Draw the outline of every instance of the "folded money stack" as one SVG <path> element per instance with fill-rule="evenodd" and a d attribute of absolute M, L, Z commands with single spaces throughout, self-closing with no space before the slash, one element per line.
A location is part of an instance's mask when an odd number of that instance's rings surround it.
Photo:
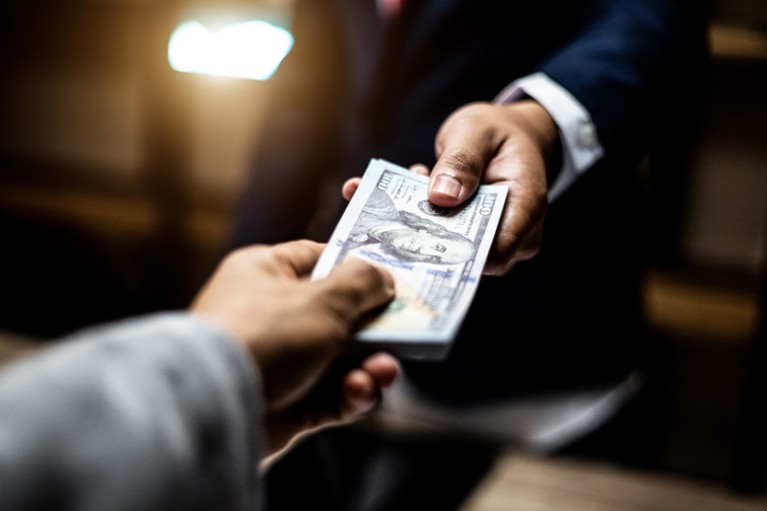
<path fill-rule="evenodd" d="M 313 272 L 312 278 L 322 278 L 348 257 L 357 257 L 388 270 L 395 279 L 396 296 L 384 311 L 373 318 L 355 335 L 356 348 L 375 350 L 381 349 L 401 357 L 440 358 L 447 354 L 475 294 L 506 198 L 507 187 L 494 185 L 482 185 L 471 199 L 457 208 L 447 209 L 434 206 L 427 198 L 428 178 L 382 159 L 372 159 L 364 173 L 359 187 L 345 210 Z"/>

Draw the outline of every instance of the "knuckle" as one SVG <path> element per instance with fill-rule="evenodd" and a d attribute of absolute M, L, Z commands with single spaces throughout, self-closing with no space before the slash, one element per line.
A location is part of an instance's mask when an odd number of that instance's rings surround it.
<path fill-rule="evenodd" d="M 461 149 L 459 150 L 452 150 L 446 153 L 443 157 L 445 162 L 457 168 L 470 168 L 477 165 L 479 161 L 477 157 L 467 150 Z"/>

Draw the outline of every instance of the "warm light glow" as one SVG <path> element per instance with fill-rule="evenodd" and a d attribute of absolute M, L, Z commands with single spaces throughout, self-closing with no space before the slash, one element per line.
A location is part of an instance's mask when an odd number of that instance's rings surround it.
<path fill-rule="evenodd" d="M 264 21 L 254 20 L 229 25 L 212 32 L 197 21 L 188 21 L 181 24 L 174 30 L 169 42 L 168 57 L 171 67 L 176 71 L 261 80 L 265 80 L 271 77 L 292 47 L 293 37 L 287 30 Z"/>

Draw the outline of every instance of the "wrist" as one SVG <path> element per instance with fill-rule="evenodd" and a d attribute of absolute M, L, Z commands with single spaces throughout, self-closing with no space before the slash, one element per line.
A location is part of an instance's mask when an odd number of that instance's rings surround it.
<path fill-rule="evenodd" d="M 506 108 L 513 109 L 519 116 L 526 132 L 540 151 L 546 168 L 547 182 L 549 186 L 554 182 L 562 167 L 562 143 L 558 127 L 554 119 L 540 103 L 528 96 L 513 103 L 507 104 Z"/>

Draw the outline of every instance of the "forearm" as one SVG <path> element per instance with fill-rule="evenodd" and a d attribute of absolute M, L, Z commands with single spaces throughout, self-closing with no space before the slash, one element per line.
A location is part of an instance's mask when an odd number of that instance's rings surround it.
<path fill-rule="evenodd" d="M 607 153 L 618 151 L 629 153 L 637 157 L 646 149 L 652 137 L 653 127 L 664 112 L 662 105 L 670 89 L 681 84 L 696 87 L 695 78 L 700 76 L 694 66 L 704 48 L 704 8 L 700 3 L 689 0 L 597 0 L 584 17 L 583 26 L 573 41 L 551 55 L 538 69 L 572 94 L 586 109 L 595 122 L 599 139 Z M 677 102 L 685 98 L 672 98 Z"/>
<path fill-rule="evenodd" d="M 592 2 L 592 7 L 582 19 L 587 20 L 574 38 L 540 64 L 537 72 L 515 81 L 496 97 L 495 102 L 510 103 L 530 96 L 548 110 L 557 124 L 562 140 L 562 166 L 547 172 L 558 177 L 549 181 L 551 200 L 555 200 L 585 172 L 605 156 L 633 161 L 651 149 L 655 137 L 664 130 L 656 120 L 665 118 L 663 125 L 685 116 L 680 106 L 683 101 L 694 101 L 702 69 L 700 65 L 705 57 L 704 18 L 701 7 L 686 0 L 664 1 L 648 0 L 624 2 L 612 1 L 605 3 L 601 1 Z M 675 94 L 677 88 L 684 89 L 685 95 Z M 671 101 L 676 102 L 676 108 L 666 108 Z M 675 116 L 668 116 L 668 112 L 681 112 Z"/>
<path fill-rule="evenodd" d="M 159 510 L 170 509 L 229 510 L 252 509 L 257 481 L 259 406 L 258 379 L 246 355 L 220 331 L 208 322 L 180 314 L 169 314 L 91 330 L 65 340 L 49 352 L 9 367 L 0 379 L 0 508 L 8 511 L 40 507 L 85 510 Z"/>

